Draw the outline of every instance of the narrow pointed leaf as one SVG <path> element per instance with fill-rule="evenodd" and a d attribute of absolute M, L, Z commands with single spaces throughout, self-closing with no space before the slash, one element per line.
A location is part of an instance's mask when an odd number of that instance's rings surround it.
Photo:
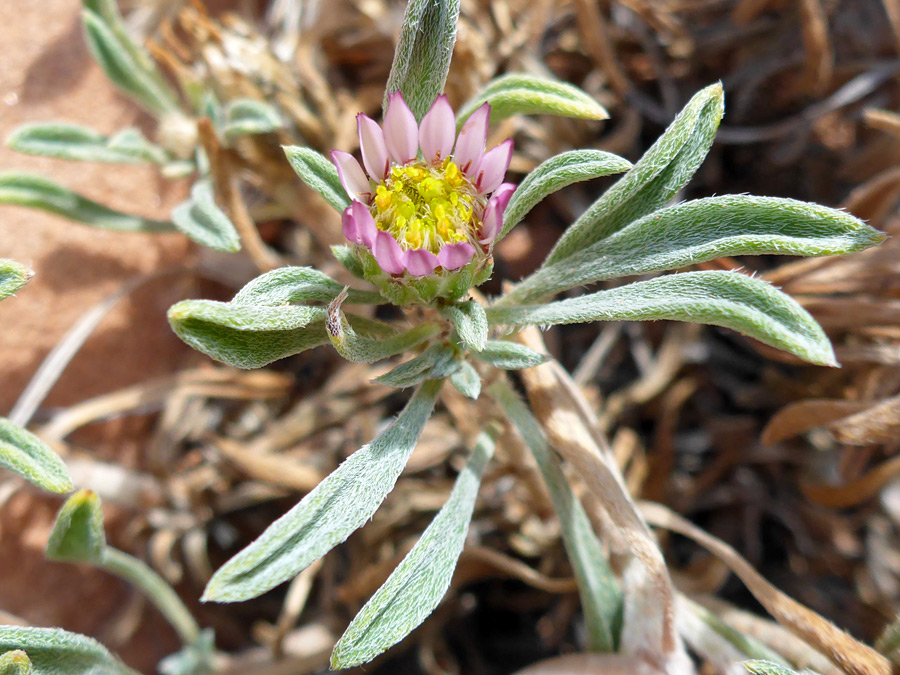
<path fill-rule="evenodd" d="M 609 117 L 606 109 L 584 91 L 573 85 L 548 78 L 539 77 L 532 75 L 515 73 L 502 76 L 492 81 L 478 94 L 461 108 L 457 114 L 458 127 L 476 110 L 485 103 L 491 104 L 491 121 L 495 122 L 517 114 L 549 114 L 584 119 L 603 120 Z"/>
<path fill-rule="evenodd" d="M 109 652 L 103 645 L 89 637 L 55 628 L 44 628 L 13 626 L 0 626 L 0 654 L 15 650 L 24 651 L 32 662 L 34 675 L 137 675 L 137 673 L 126 666 Z"/>
<path fill-rule="evenodd" d="M 344 285 L 334 280 L 324 273 L 310 267 L 282 267 L 266 273 L 247 283 L 235 296 L 232 302 L 236 304 L 259 304 L 275 306 L 290 303 L 317 301 L 330 302 L 342 292 Z M 347 302 L 351 304 L 383 303 L 384 300 L 379 293 L 349 289 Z"/>
<path fill-rule="evenodd" d="M 669 275 L 608 290 L 547 304 L 516 307 L 488 308 L 488 317 L 492 324 L 521 325 L 532 324 L 545 325 L 602 321 L 679 320 L 727 327 L 816 364 L 836 365 L 832 348 L 822 329 L 798 303 L 769 284 L 737 272 L 705 271 Z"/>
<path fill-rule="evenodd" d="M 14 150 L 26 154 L 44 156 L 78 161 L 118 163 L 142 163 L 147 162 L 164 163 L 170 159 L 164 149 L 151 143 L 136 129 L 123 130 L 111 138 L 85 127 L 67 123 L 38 123 L 23 125 L 15 130 L 6 140 L 7 145 Z"/>
<path fill-rule="evenodd" d="M 202 599 L 209 601 L 232 602 L 253 598 L 290 579 L 344 540 L 369 519 L 393 487 L 403 469 L 432 410 L 441 385 L 441 381 L 427 381 L 421 385 L 397 419 L 371 442 L 353 454 L 290 511 L 276 521 L 256 540 L 219 569 L 208 584 Z"/>
<path fill-rule="evenodd" d="M 546 484 L 560 524 L 564 545 L 577 582 L 588 635 L 588 646 L 591 651 L 614 652 L 619 642 L 622 614 L 622 594 L 583 506 L 572 490 L 539 424 L 530 411 L 505 380 L 499 380 L 487 390 L 504 411 L 531 451 Z"/>
<path fill-rule="evenodd" d="M 106 542 L 101 503 L 97 494 L 89 490 L 80 490 L 71 496 L 63 505 L 58 513 L 46 547 L 45 554 L 48 559 L 72 562 L 81 562 L 96 565 L 102 564 L 106 547 Z"/>
<path fill-rule="evenodd" d="M 524 302 L 570 288 L 605 279 L 675 269 L 724 256 L 767 254 L 813 256 L 844 254 L 861 250 L 884 241 L 885 235 L 846 212 L 790 199 L 731 195 L 689 201 L 659 210 L 634 222 L 606 238 L 570 255 L 562 261 L 542 268 L 512 289 L 500 304 Z"/>
<path fill-rule="evenodd" d="M 503 369 L 514 370 L 536 366 L 546 361 L 548 357 L 520 344 L 503 340 L 489 341 L 481 352 L 472 353 L 475 357 L 497 368 Z"/>
<path fill-rule="evenodd" d="M 232 222 L 222 209 L 216 204 L 211 181 L 207 179 L 200 179 L 192 185 L 190 198 L 173 209 L 172 218 L 174 225 L 183 233 L 193 240 L 212 249 L 225 252 L 235 252 L 241 249 L 240 238 Z"/>
<path fill-rule="evenodd" d="M 724 111 L 724 98 L 721 84 L 715 84 L 704 89 L 695 95 L 664 133 L 625 176 L 618 181 L 577 220 L 565 232 L 545 260 L 545 266 L 554 263 L 612 234 L 631 222 L 664 206 L 689 181 L 708 153 Z"/>
<path fill-rule="evenodd" d="M 0 300 L 10 296 L 26 285 L 34 274 L 33 271 L 24 265 L 12 260 L 0 258 Z"/>
<path fill-rule="evenodd" d="M 252 99 L 239 99 L 231 102 L 225 107 L 225 120 L 223 132 L 226 138 L 230 140 L 242 135 L 255 134 L 265 134 L 274 132 L 283 126 L 283 121 L 277 110 L 268 104 Z"/>
<path fill-rule="evenodd" d="M 440 332 L 442 328 L 437 323 L 431 322 L 422 323 L 408 330 L 387 338 L 375 339 L 358 334 L 341 311 L 342 304 L 348 299 L 347 289 L 332 301 L 327 310 L 326 327 L 328 337 L 336 351 L 346 360 L 361 363 L 371 363 L 405 351 L 427 340 Z"/>
<path fill-rule="evenodd" d="M 798 675 L 795 671 L 772 662 L 763 660 L 753 660 L 742 663 L 746 670 L 754 675 Z"/>
<path fill-rule="evenodd" d="M 67 468 L 61 459 L 44 443 L 34 435 L 5 418 L 0 418 L 0 466 L 11 470 L 42 489 L 61 494 L 71 491 L 73 487 Z"/>
<path fill-rule="evenodd" d="M 368 662 L 404 638 L 423 622 L 438 605 L 446 592 L 464 545 L 483 473 L 493 453 L 495 442 L 487 433 L 482 433 L 477 440 L 471 457 L 457 479 L 447 501 L 424 532 L 418 542 L 352 621 L 334 648 L 331 659 L 331 669 L 344 669 Z"/>
<path fill-rule="evenodd" d="M 417 121 L 421 120 L 435 100 L 443 91 L 456 38 L 457 24 L 460 8 L 460 0 L 409 0 L 404 16 L 400 34 L 385 92 L 384 107 L 386 113 L 389 94 L 400 91 Z"/>
<path fill-rule="evenodd" d="M 288 305 L 282 306 L 234 304 L 204 300 L 186 300 L 169 308 L 168 316 L 170 324 L 177 335 L 190 346 L 218 361 L 240 368 L 259 368 L 272 362 L 328 342 L 324 324 L 325 308 Z"/>
<path fill-rule="evenodd" d="M 587 149 L 564 152 L 545 161 L 528 174 L 513 194 L 503 216 L 503 226 L 496 240 L 506 236 L 511 229 L 523 219 L 532 208 L 549 195 L 571 184 L 595 178 L 624 172 L 633 167 L 629 161 L 614 154 L 598 150 Z"/>
<path fill-rule="evenodd" d="M 484 349 L 488 335 L 488 325 L 483 306 L 474 299 L 445 306 L 441 310 L 442 314 L 450 320 L 464 346 L 469 349 L 477 352 Z"/>
<path fill-rule="evenodd" d="M 173 94 L 154 73 L 147 70 L 146 63 L 135 57 L 133 44 L 111 28 L 101 16 L 89 9 L 84 9 L 82 14 L 88 46 L 95 59 L 113 83 L 153 115 L 161 117 L 169 113 L 178 113 L 178 103 Z"/>
<path fill-rule="evenodd" d="M 176 231 L 173 223 L 148 219 L 115 211 L 75 193 L 43 177 L 11 172 L 0 175 L 0 204 L 8 204 L 36 208 L 102 229 L 132 232 L 167 232 Z"/>
<path fill-rule="evenodd" d="M 350 205 L 350 200 L 341 182 L 336 168 L 332 162 L 319 153 L 309 148 L 297 146 L 283 146 L 284 151 L 292 168 L 303 181 L 311 188 L 317 192 L 337 211 L 342 212 Z"/>
<path fill-rule="evenodd" d="M 455 371 L 459 364 L 455 360 L 455 351 L 447 344 L 434 344 L 417 356 L 396 367 L 387 373 L 374 379 L 378 383 L 397 388 L 405 388 L 414 386 L 427 379 L 437 379 L 445 376 Z"/>
<path fill-rule="evenodd" d="M 459 370 L 449 376 L 449 381 L 460 393 L 469 398 L 475 400 L 479 398 L 481 391 L 481 377 L 472 365 L 466 361 L 461 361 Z"/>
<path fill-rule="evenodd" d="M 25 652 L 21 650 L 14 650 L 0 655 L 0 675 L 32 675 L 34 672 L 33 665 Z"/>

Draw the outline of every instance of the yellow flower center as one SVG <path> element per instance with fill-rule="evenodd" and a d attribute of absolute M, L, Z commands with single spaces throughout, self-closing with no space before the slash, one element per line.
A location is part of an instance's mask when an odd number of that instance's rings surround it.
<path fill-rule="evenodd" d="M 402 249 L 425 249 L 437 254 L 445 245 L 463 242 L 478 246 L 477 239 L 486 202 L 452 160 L 448 159 L 436 166 L 430 166 L 418 160 L 404 166 L 393 166 L 390 173 L 376 189 L 373 205 L 373 217 L 378 228 L 391 234 L 399 243 Z"/>

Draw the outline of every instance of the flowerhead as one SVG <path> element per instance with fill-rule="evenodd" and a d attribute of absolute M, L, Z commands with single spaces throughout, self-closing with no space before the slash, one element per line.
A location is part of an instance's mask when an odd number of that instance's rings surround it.
<path fill-rule="evenodd" d="M 503 182 L 512 154 L 512 140 L 485 151 L 490 107 L 486 103 L 468 118 L 457 137 L 455 116 L 445 96 L 438 97 L 419 125 L 399 92 L 391 94 L 382 127 L 362 113 L 357 118 L 363 168 L 348 152 L 331 152 L 342 184 L 353 202 L 343 213 L 343 233 L 362 256 L 371 255 L 382 273 L 396 283 L 434 276 L 443 276 L 469 266 L 483 267 L 490 257 L 494 240 L 501 228 L 503 213 L 516 186 Z"/>

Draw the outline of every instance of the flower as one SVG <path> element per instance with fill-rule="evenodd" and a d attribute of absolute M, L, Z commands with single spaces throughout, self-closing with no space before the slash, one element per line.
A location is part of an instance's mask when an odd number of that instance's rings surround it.
<path fill-rule="evenodd" d="M 503 181 L 512 155 L 512 139 L 485 152 L 490 106 L 485 103 L 468 118 L 457 137 L 455 117 L 445 95 L 438 97 L 419 125 L 399 92 L 391 94 L 382 127 L 361 112 L 357 117 L 363 168 L 351 154 L 335 150 L 331 154 L 342 184 L 352 201 L 341 217 L 345 236 L 363 257 L 369 252 L 380 270 L 396 281 L 448 274 L 474 263 L 481 268 L 489 260 L 494 240 L 502 226 L 503 213 L 516 186 Z"/>

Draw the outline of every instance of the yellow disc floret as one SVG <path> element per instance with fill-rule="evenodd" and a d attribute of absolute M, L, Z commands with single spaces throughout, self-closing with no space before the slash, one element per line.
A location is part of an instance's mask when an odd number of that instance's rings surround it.
<path fill-rule="evenodd" d="M 437 255 L 445 245 L 466 242 L 478 247 L 478 233 L 481 227 L 480 216 L 484 211 L 486 200 L 463 174 L 454 162 L 449 159 L 432 167 L 418 160 L 403 166 L 393 166 L 388 176 L 376 188 L 372 208 L 377 228 L 391 234 L 403 249 L 425 249 Z"/>

